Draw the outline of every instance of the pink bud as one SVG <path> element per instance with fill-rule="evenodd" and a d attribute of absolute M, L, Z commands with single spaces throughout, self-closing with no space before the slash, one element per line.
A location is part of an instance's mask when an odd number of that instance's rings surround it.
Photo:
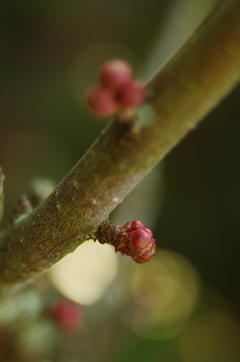
<path fill-rule="evenodd" d="M 143 222 L 135 220 L 136 221 L 130 221 L 123 225 L 118 225 L 114 226 L 111 222 L 108 221 L 104 222 L 102 226 L 100 226 L 96 233 L 96 239 L 98 239 L 101 244 L 108 243 L 114 246 L 116 252 L 120 252 L 124 255 L 132 256 L 132 259 L 138 263 L 144 263 L 150 260 L 155 252 L 156 244 L 151 230 L 149 230 Z"/>
<path fill-rule="evenodd" d="M 156 246 L 151 230 L 150 230 L 146 228 L 144 229 L 140 229 L 130 232 L 129 237 L 130 238 L 129 245 L 129 249 L 131 253 L 132 259 L 138 263 L 143 263 L 149 261 L 152 257 L 155 252 Z"/>
<path fill-rule="evenodd" d="M 145 254 L 141 256 L 137 257 L 132 257 L 133 260 L 139 264 L 144 263 L 151 260 L 152 256 L 153 258 L 154 253 L 150 254 Z"/>
<path fill-rule="evenodd" d="M 141 83 L 137 81 L 131 81 L 133 82 L 127 84 L 123 87 L 121 89 L 118 95 L 118 99 L 119 103 L 122 108 L 123 109 L 136 108 L 143 104 L 146 98 L 145 89 Z"/>
<path fill-rule="evenodd" d="M 81 310 L 79 306 L 70 301 L 66 300 L 58 300 L 50 309 L 50 313 L 51 315 L 65 332 L 74 332 L 78 330 L 81 325 L 83 321 L 83 315 Z"/>
<path fill-rule="evenodd" d="M 101 118 L 102 118 L 114 115 L 117 111 L 118 105 L 112 94 L 106 89 L 102 87 L 91 89 L 87 95 L 87 102 L 89 107 L 92 112 L 92 113 Z"/>
<path fill-rule="evenodd" d="M 131 221 L 133 222 L 129 222 L 128 225 L 129 225 L 127 231 L 128 232 L 130 232 L 137 229 L 143 229 L 147 228 L 145 224 L 143 222 L 139 221 Z"/>
<path fill-rule="evenodd" d="M 120 59 L 116 59 L 118 60 L 113 60 L 106 63 L 102 68 L 100 72 L 100 78 L 101 84 L 112 92 L 116 92 L 118 91 L 124 86 L 130 82 L 131 82 L 132 74 L 132 69 L 130 65 L 125 61 Z"/>
<path fill-rule="evenodd" d="M 153 256 L 155 252 L 156 246 L 155 240 L 153 239 L 152 239 L 150 244 L 149 245 L 141 255 L 136 255 L 132 256 L 133 260 L 138 263 L 144 263 L 150 260 Z"/>
<path fill-rule="evenodd" d="M 135 230 L 131 232 L 130 233 L 130 240 L 129 247 L 132 252 L 132 255 L 142 255 L 148 246 L 151 244 L 152 240 L 152 233 L 149 229 L 146 229 L 142 230 Z"/>

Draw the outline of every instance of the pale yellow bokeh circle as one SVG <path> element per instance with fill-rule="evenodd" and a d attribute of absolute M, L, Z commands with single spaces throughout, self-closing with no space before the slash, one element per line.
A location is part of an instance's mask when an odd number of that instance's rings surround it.
<path fill-rule="evenodd" d="M 151 261 L 145 265 L 140 265 L 139 268 L 135 268 L 135 272 L 132 276 L 132 293 L 135 306 L 131 314 L 131 324 L 134 331 L 138 334 L 145 338 L 154 339 L 160 339 L 169 338 L 177 334 L 183 327 L 188 320 L 194 309 L 199 296 L 200 288 L 200 278 L 195 268 L 187 259 L 176 253 L 165 250 L 158 250 Z"/>
<path fill-rule="evenodd" d="M 80 246 L 74 253 L 67 256 L 54 266 L 50 270 L 48 275 L 54 285 L 62 294 L 76 302 L 85 305 L 93 304 L 103 297 L 108 287 L 112 282 L 117 274 L 118 266 L 118 260 L 113 247 L 107 244 L 102 245 L 97 242 L 93 242 L 93 240 L 89 240 Z"/>

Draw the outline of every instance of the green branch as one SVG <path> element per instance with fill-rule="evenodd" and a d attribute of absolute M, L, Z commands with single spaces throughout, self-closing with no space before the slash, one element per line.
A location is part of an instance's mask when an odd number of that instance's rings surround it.
<path fill-rule="evenodd" d="M 176 55 L 152 80 L 147 87 L 151 100 L 140 112 L 139 120 L 122 125 L 116 121 L 111 123 L 77 164 L 62 181 L 47 199 L 28 216 L 10 227 L 2 234 L 0 248 L 0 283 L 3 295 L 20 289 L 67 254 L 74 251 L 89 235 L 97 230 L 98 226 L 144 176 L 186 135 L 197 126 L 201 119 L 227 95 L 240 79 L 240 0 L 229 0 L 211 17 Z"/>

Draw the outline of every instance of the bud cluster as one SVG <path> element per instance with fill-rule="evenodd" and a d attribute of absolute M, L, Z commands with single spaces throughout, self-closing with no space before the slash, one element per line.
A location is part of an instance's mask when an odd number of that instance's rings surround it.
<path fill-rule="evenodd" d="M 145 224 L 140 221 L 132 221 L 134 222 L 129 222 L 120 228 L 126 229 L 122 232 L 122 236 L 119 243 L 115 246 L 117 251 L 119 251 L 123 254 L 130 255 L 135 262 L 139 263 L 144 263 L 150 260 L 153 256 L 155 252 L 156 246 L 155 240 L 153 239 L 153 235 L 150 229 L 147 228 Z"/>
<path fill-rule="evenodd" d="M 128 110 L 137 109 L 145 100 L 145 90 L 142 84 L 138 81 L 133 79 L 133 74 L 131 66 L 125 61 L 120 59 L 115 59 L 104 64 L 100 72 L 100 81 L 101 85 L 90 90 L 87 95 L 87 103 L 91 112 L 100 118 L 121 114 Z"/>

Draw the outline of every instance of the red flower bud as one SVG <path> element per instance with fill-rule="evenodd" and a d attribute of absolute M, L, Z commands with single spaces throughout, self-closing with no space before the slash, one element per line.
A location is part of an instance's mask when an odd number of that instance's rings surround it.
<path fill-rule="evenodd" d="M 151 243 L 152 237 L 152 233 L 149 229 L 146 229 L 142 230 L 135 230 L 129 233 L 130 240 L 129 247 L 133 254 L 134 253 L 136 255 L 141 255 L 149 245 Z"/>
<path fill-rule="evenodd" d="M 146 98 L 145 89 L 141 83 L 132 79 L 132 68 L 128 63 L 121 59 L 117 59 L 105 63 L 100 72 L 100 78 L 101 86 L 93 89 L 87 94 L 87 102 L 90 109 L 97 117 L 102 118 L 115 115 L 119 115 L 118 119 L 119 121 L 125 118 L 125 121 L 130 119 L 139 106 L 143 104 Z"/>
<path fill-rule="evenodd" d="M 125 61 L 120 59 L 118 60 L 113 60 L 109 62 L 106 63 L 102 68 L 100 72 L 100 81 L 103 86 L 108 89 L 112 92 L 117 92 L 124 86 L 130 82 L 131 82 L 132 76 L 132 70 L 131 66 Z"/>
<path fill-rule="evenodd" d="M 101 118 L 102 116 L 102 118 L 114 115 L 116 113 L 118 106 L 117 102 L 112 94 L 106 89 L 102 87 L 91 89 L 87 95 L 87 102 L 89 107 L 92 112 L 92 113 Z"/>
<path fill-rule="evenodd" d="M 76 304 L 70 301 L 66 300 L 58 300 L 50 309 L 50 314 L 56 321 L 61 328 L 66 332 L 76 332 L 79 328 L 81 325 L 83 321 L 83 315 L 81 310 L 79 306 Z"/>
<path fill-rule="evenodd" d="M 135 262 L 139 263 L 143 263 L 149 261 L 152 257 L 155 252 L 156 246 L 155 240 L 153 239 L 153 235 L 151 231 L 146 226 L 143 222 L 139 221 L 133 221 L 126 224 L 122 226 L 117 226 L 118 233 L 119 237 L 119 241 L 116 245 L 116 251 L 120 251 L 122 254 L 131 256 Z"/>
<path fill-rule="evenodd" d="M 141 83 L 137 81 L 132 81 L 121 88 L 120 93 L 119 91 L 118 97 L 119 105 L 120 105 L 122 109 L 136 108 L 143 104 L 145 100 L 146 96 L 145 89 Z"/>
<path fill-rule="evenodd" d="M 138 251 L 138 252 L 136 251 L 134 256 L 132 255 L 133 260 L 137 262 L 138 263 L 144 263 L 150 260 L 153 256 L 155 252 L 156 246 L 155 240 L 152 238 L 148 245 L 144 250 L 142 254 Z"/>
<path fill-rule="evenodd" d="M 131 231 L 139 229 L 144 229 L 148 227 L 142 222 L 140 221 L 133 221 L 128 223 L 129 225 L 127 229 L 127 232 L 131 232 Z"/>

